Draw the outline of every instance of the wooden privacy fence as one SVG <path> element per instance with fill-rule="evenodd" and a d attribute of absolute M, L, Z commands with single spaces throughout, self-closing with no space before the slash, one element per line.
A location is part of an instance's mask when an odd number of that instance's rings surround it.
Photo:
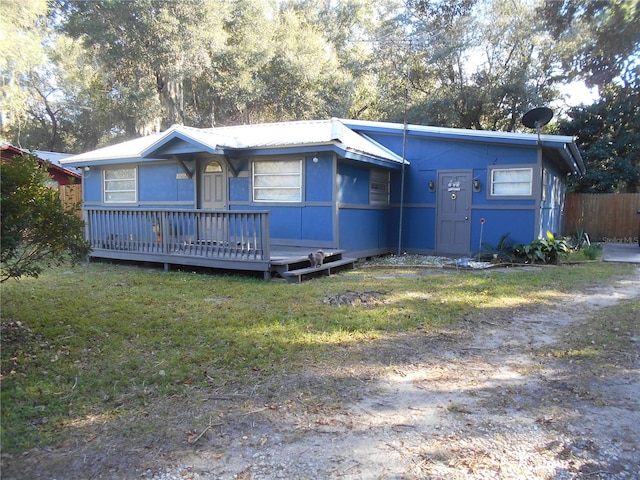
<path fill-rule="evenodd" d="M 77 207 L 77 214 L 81 217 L 81 207 L 80 203 L 82 200 L 82 184 L 71 184 L 69 185 L 59 185 L 59 193 L 63 206 L 65 210 L 73 207 Z"/>
<path fill-rule="evenodd" d="M 601 242 L 638 243 L 638 238 L 640 234 L 640 216 L 637 212 L 640 208 L 640 193 L 630 194 L 567 194 L 566 205 L 565 232 L 568 236 L 580 232 L 586 232 L 592 241 Z"/>

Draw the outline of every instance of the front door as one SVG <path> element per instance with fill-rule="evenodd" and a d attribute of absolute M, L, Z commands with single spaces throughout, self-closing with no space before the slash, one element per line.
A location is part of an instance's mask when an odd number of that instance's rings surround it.
<path fill-rule="evenodd" d="M 226 169 L 224 165 L 217 161 L 213 160 L 203 166 L 200 182 L 199 203 L 200 208 L 204 210 L 224 210 L 227 206 L 227 191 L 226 187 L 227 183 Z M 227 236 L 228 232 L 227 223 L 227 216 L 213 214 L 206 216 L 198 229 L 198 238 L 200 242 L 211 245 L 218 245 L 223 244 L 228 241 Z"/>
<path fill-rule="evenodd" d="M 214 209 L 225 209 L 227 204 L 226 197 L 226 185 L 227 181 L 225 168 L 220 162 L 213 160 L 206 164 L 203 168 L 200 185 L 200 208 L 209 210 Z"/>
<path fill-rule="evenodd" d="M 472 171 L 439 171 L 438 176 L 438 186 L 436 228 L 436 253 L 446 254 L 468 255 L 470 251 L 470 228 L 472 184 Z"/>

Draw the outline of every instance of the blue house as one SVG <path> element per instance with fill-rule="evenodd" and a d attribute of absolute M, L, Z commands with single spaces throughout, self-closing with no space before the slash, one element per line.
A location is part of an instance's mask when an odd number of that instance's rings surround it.
<path fill-rule="evenodd" d="M 477 251 L 482 241 L 494 245 L 506 233 L 516 242 L 528 243 L 550 231 L 562 234 L 566 175 L 584 173 L 584 164 L 572 137 L 481 131 L 337 119 L 199 129 L 175 125 L 164 132 L 64 159 L 62 164 L 83 169 L 85 231 L 93 249 L 90 256 L 220 268 L 259 271 L 268 277 L 274 273 L 297 279 L 309 270 L 308 253 L 321 249 L 328 254 L 323 271 L 351 264 L 358 258 L 399 251 L 403 252 L 468 256 Z"/>

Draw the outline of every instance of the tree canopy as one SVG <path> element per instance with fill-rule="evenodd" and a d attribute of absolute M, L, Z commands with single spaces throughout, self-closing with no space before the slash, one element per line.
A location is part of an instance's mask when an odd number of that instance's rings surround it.
<path fill-rule="evenodd" d="M 509 131 L 521 130 L 520 117 L 533 106 L 552 105 L 562 121 L 546 127 L 576 134 L 590 168 L 599 169 L 592 147 L 608 132 L 580 126 L 577 119 L 598 114 L 617 129 L 617 142 L 632 138 L 634 120 L 616 125 L 614 102 L 637 98 L 640 61 L 640 0 L 579 1 L 477 0 L 280 0 L 53 0 L 1 1 L 0 10 L 8 28 L 0 38 L 0 125 L 2 139 L 27 147 L 77 153 L 163 129 L 175 123 L 199 127 L 338 116 L 372 120 L 413 122 L 438 126 Z M 606 150 L 612 161 L 630 166 L 614 170 L 625 179 L 606 183 L 616 189 L 636 189 L 637 152 L 634 148 Z M 575 80 L 597 89 L 599 97 L 590 105 L 565 109 L 561 92 Z M 579 188 L 599 190 L 598 185 L 581 183 Z"/>

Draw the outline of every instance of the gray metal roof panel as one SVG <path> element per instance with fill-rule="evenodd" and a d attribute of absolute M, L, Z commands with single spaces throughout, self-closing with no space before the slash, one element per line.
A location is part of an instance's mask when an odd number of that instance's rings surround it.
<path fill-rule="evenodd" d="M 338 144 L 344 150 L 393 162 L 402 163 L 402 158 L 379 144 L 354 132 L 337 119 L 329 120 L 305 121 L 247 125 L 201 129 L 176 125 L 164 132 L 132 140 L 71 157 L 61 162 L 77 165 L 110 159 L 139 158 L 150 156 L 171 138 L 179 137 L 188 138 L 201 145 L 210 149 L 233 150 L 265 148 L 280 148 L 293 146 Z"/>

